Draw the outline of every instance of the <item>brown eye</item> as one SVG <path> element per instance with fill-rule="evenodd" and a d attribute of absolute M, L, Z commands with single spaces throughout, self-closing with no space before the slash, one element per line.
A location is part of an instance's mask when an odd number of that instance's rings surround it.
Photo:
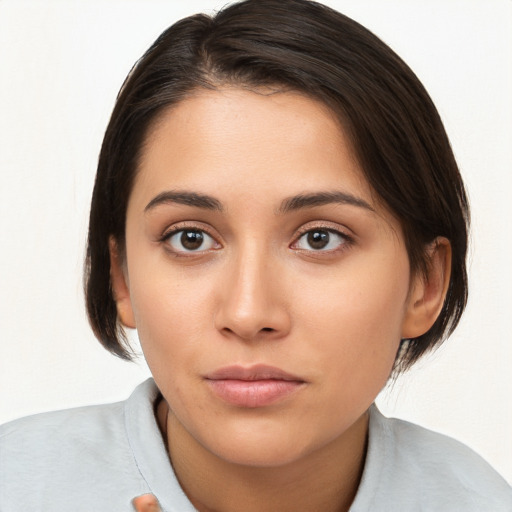
<path fill-rule="evenodd" d="M 181 236 L 180 241 L 183 247 L 188 250 L 196 250 L 200 248 L 203 243 L 204 237 L 202 233 L 198 231 L 183 231 Z"/>
<path fill-rule="evenodd" d="M 216 247 L 216 243 L 214 239 L 204 231 L 196 229 L 182 229 L 173 233 L 167 238 L 167 242 L 173 251 L 177 253 L 196 252 L 205 251 Z"/>
<path fill-rule="evenodd" d="M 330 235 L 328 231 L 311 231 L 307 233 L 307 242 L 312 249 L 319 250 L 325 248 L 328 244 L 330 239 Z"/>
<path fill-rule="evenodd" d="M 321 251 L 325 252 L 335 250 L 340 248 L 345 244 L 349 242 L 349 238 L 341 233 L 333 230 L 323 229 L 313 229 L 306 232 L 293 244 L 293 248 L 302 250 L 315 251 Z"/>

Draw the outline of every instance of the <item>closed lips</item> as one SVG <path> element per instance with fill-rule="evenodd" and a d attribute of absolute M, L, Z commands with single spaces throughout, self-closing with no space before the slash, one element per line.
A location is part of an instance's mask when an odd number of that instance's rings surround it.
<path fill-rule="evenodd" d="M 276 367 L 265 365 L 257 365 L 246 367 L 237 365 L 235 366 L 224 367 L 207 374 L 205 378 L 209 380 L 240 380 L 245 381 L 268 380 L 279 380 L 288 381 L 305 382 L 305 380 L 299 377 L 289 373 Z"/>
<path fill-rule="evenodd" d="M 214 394 L 228 404 L 243 408 L 255 408 L 267 406 L 281 401 L 303 387 L 306 383 L 303 379 L 277 368 L 263 365 L 249 367 L 233 366 L 219 369 L 207 375 L 206 380 Z"/>

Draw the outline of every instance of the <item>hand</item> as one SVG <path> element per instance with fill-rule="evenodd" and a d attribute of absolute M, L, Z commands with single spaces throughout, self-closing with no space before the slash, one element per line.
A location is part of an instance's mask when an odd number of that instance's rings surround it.
<path fill-rule="evenodd" d="M 133 499 L 132 502 L 134 508 L 136 512 L 161 512 L 161 509 L 159 505 L 158 501 L 154 495 L 150 494 L 144 494 L 146 495 L 139 496 Z"/>

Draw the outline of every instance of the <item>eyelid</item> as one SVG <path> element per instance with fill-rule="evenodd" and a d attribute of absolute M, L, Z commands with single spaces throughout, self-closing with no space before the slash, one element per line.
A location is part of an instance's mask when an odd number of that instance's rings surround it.
<path fill-rule="evenodd" d="M 303 225 L 297 230 L 289 247 L 299 252 L 312 255 L 316 258 L 328 257 L 328 256 L 345 250 L 352 246 L 355 241 L 355 235 L 353 235 L 351 230 L 339 224 L 326 221 L 313 221 Z M 303 236 L 308 233 L 317 230 L 327 231 L 339 235 L 345 240 L 338 248 L 321 251 L 323 250 L 303 249 L 293 246 L 298 243 Z"/>
<path fill-rule="evenodd" d="M 164 244 L 166 251 L 175 257 L 186 258 L 192 258 L 207 254 L 222 248 L 223 244 L 219 241 L 220 237 L 216 231 L 208 225 L 198 221 L 181 221 L 167 227 L 157 241 Z M 179 251 L 172 248 L 167 242 L 176 234 L 182 231 L 199 231 L 204 233 L 212 239 L 215 243 L 216 247 L 202 250 L 192 251 Z"/>
<path fill-rule="evenodd" d="M 217 231 L 207 224 L 200 221 L 180 221 L 165 228 L 162 234 L 158 238 L 158 242 L 166 242 L 174 235 L 179 232 L 187 229 L 192 230 L 202 231 L 212 238 L 219 247 L 202 251 L 200 250 L 196 252 L 191 251 L 187 256 L 203 254 L 212 250 L 216 250 L 224 246 L 220 236 Z M 352 245 L 356 237 L 351 230 L 345 226 L 329 221 L 311 221 L 299 227 L 293 236 L 293 240 L 289 246 L 291 249 L 305 233 L 316 230 L 324 230 L 338 234 L 346 240 L 342 247 Z M 310 251 L 318 253 L 331 253 L 339 251 L 341 249 L 335 249 L 326 251 Z M 187 253 L 175 251 L 168 247 L 168 251 L 180 256 Z M 304 249 L 296 249 L 303 252 L 309 252 Z"/>
<path fill-rule="evenodd" d="M 296 231 L 294 236 L 294 240 L 298 239 L 302 235 L 316 229 L 329 231 L 338 233 L 346 238 L 351 240 L 355 238 L 355 236 L 352 231 L 348 228 L 342 225 L 333 222 L 325 221 L 312 221 L 314 222 L 309 222 L 299 227 Z"/>
<path fill-rule="evenodd" d="M 215 240 L 221 245 L 219 234 L 208 225 L 202 222 L 198 221 L 181 221 L 166 227 L 161 235 L 158 239 L 158 241 L 165 241 L 174 234 L 180 231 L 187 230 L 187 229 L 192 230 L 203 231 Z"/>

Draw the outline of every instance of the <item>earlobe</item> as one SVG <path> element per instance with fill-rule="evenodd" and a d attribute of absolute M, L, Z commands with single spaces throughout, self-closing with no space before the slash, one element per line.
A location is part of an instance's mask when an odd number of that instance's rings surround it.
<path fill-rule="evenodd" d="M 110 264 L 110 275 L 112 290 L 117 309 L 118 319 L 125 327 L 132 328 L 136 327 L 131 301 L 129 289 L 122 260 L 116 240 L 110 236 L 109 242 Z"/>
<path fill-rule="evenodd" d="M 416 338 L 427 332 L 432 326 L 441 312 L 447 292 L 450 280 L 451 268 L 451 246 L 449 240 L 443 237 L 438 237 L 431 244 L 428 251 L 428 263 L 426 275 L 420 272 L 413 278 L 406 308 L 406 313 L 402 328 L 402 339 L 408 339 Z"/>

